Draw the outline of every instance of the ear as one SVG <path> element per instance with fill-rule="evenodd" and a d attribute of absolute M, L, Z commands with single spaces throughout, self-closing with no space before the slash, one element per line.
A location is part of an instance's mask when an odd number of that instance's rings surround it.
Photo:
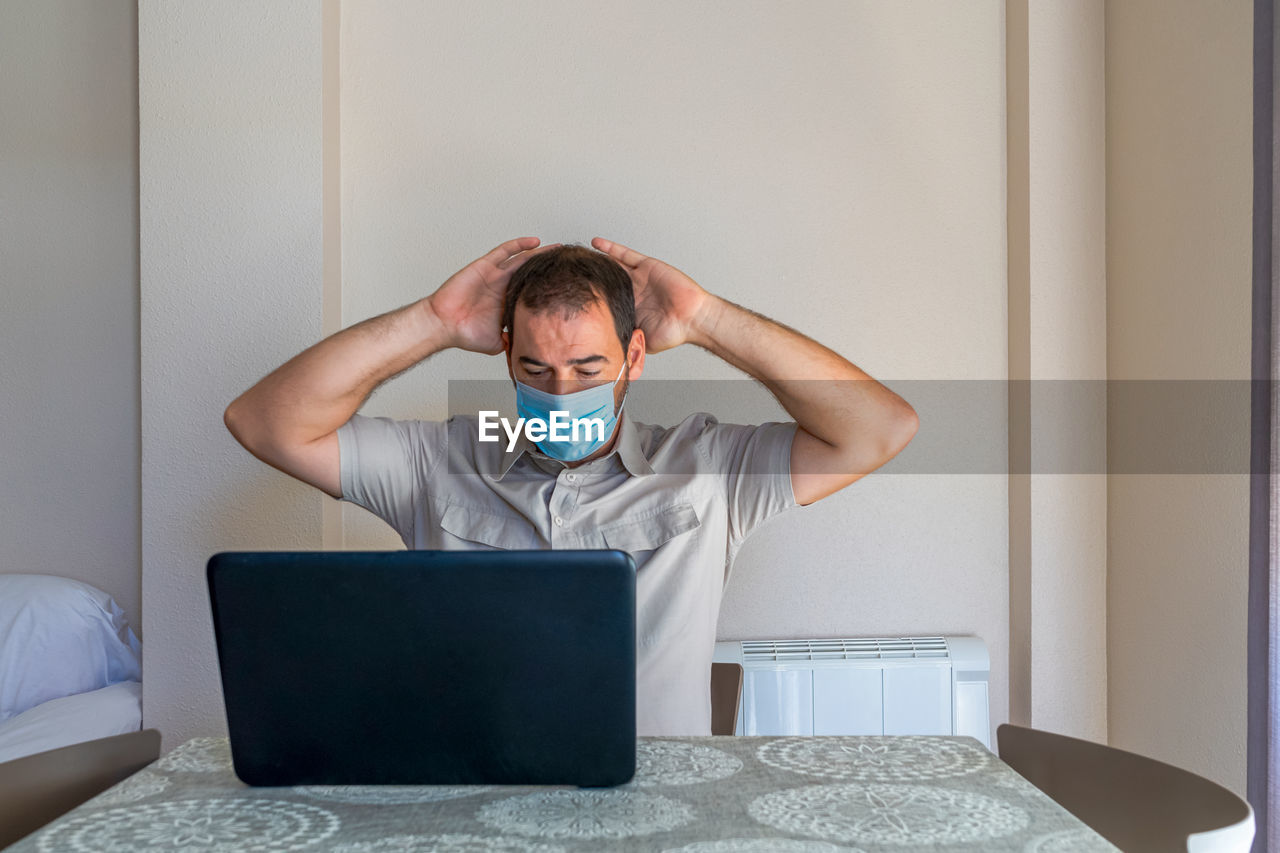
<path fill-rule="evenodd" d="M 627 376 L 629 380 L 633 381 L 639 378 L 643 372 L 646 350 L 645 336 L 643 330 L 638 327 L 632 333 L 627 353 L 630 366 Z"/>
<path fill-rule="evenodd" d="M 511 362 L 511 343 L 509 331 L 505 329 L 500 332 L 507 365 L 509 377 L 514 381 L 514 375 Z"/>

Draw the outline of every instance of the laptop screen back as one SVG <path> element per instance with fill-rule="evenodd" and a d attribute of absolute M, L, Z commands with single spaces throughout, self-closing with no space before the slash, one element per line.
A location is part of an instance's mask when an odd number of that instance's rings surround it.
<path fill-rule="evenodd" d="M 209 560 L 207 571 L 232 753 L 237 775 L 249 785 L 350 784 L 565 784 L 603 786 L 628 782 L 635 767 L 635 567 L 630 555 L 620 551 L 550 551 L 239 552 L 217 554 Z"/>

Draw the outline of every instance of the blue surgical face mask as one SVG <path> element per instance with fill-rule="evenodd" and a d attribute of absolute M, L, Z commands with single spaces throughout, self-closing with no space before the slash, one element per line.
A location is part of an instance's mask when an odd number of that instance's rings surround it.
<path fill-rule="evenodd" d="M 612 435 L 625 398 L 615 411 L 614 390 L 627 367 L 625 363 L 613 383 L 602 384 L 577 392 L 561 395 L 544 392 L 516 380 L 516 400 L 517 414 L 527 420 L 538 419 L 548 424 L 552 423 L 551 412 L 564 412 L 568 421 L 600 418 L 605 426 L 600 436 L 593 424 L 590 429 L 580 427 L 577 441 L 573 440 L 571 427 L 560 431 L 569 436 L 568 440 L 552 441 L 550 433 L 545 441 L 536 442 L 537 447 L 548 456 L 564 462 L 578 461 L 590 455 L 608 442 Z"/>

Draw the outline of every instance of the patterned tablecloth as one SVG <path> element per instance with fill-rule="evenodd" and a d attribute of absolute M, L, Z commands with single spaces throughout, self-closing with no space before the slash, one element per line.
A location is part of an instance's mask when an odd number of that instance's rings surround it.
<path fill-rule="evenodd" d="M 525 853 L 610 850 L 810 853 L 844 851 L 1087 851 L 1116 849 L 1023 779 L 971 737 L 852 737 L 711 737 L 638 739 L 636 777 L 627 785 L 606 789 L 498 786 L 349 786 L 249 787 L 234 777 L 226 738 L 196 738 L 9 849 L 13 853 L 36 851 L 369 851 L 423 851 Z"/>

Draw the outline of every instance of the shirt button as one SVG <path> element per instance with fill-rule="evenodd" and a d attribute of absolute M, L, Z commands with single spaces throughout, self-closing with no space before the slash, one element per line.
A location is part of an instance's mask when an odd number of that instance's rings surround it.
<path fill-rule="evenodd" d="M 566 478 L 569 482 L 576 482 L 577 478 L 577 474 L 568 474 Z"/>
<path fill-rule="evenodd" d="M 557 515 L 554 519 L 554 523 L 558 526 L 563 526 L 564 522 L 563 518 Z"/>

